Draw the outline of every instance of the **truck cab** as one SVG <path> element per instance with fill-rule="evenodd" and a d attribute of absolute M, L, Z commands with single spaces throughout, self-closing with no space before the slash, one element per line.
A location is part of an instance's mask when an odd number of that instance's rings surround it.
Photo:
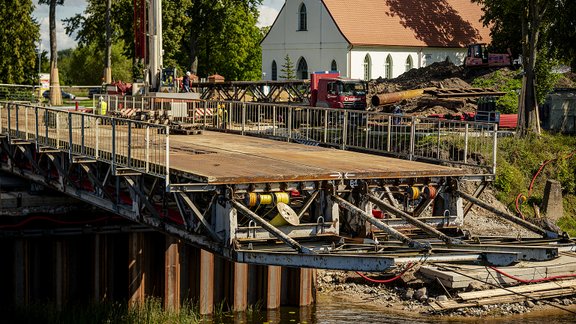
<path fill-rule="evenodd" d="M 497 54 L 489 53 L 486 44 L 477 43 L 479 44 L 472 44 L 468 46 L 467 55 L 464 62 L 464 67 L 498 67 L 511 66 L 511 53 L 503 54 Z"/>
<path fill-rule="evenodd" d="M 315 107 L 338 108 L 365 110 L 367 106 L 366 99 L 367 87 L 366 82 L 360 80 L 341 78 L 336 71 L 331 73 L 315 73 L 311 74 L 311 92 L 310 105 Z"/>

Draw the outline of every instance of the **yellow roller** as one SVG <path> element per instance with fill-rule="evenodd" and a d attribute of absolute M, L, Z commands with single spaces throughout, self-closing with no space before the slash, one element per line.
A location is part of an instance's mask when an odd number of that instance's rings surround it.
<path fill-rule="evenodd" d="M 420 189 L 418 187 L 414 186 L 413 187 L 409 187 L 407 190 L 407 193 L 410 199 L 415 200 L 419 198 L 421 193 Z"/>
<path fill-rule="evenodd" d="M 279 192 L 275 193 L 276 202 L 277 204 L 280 203 L 288 204 L 289 202 L 290 197 L 288 193 L 284 192 Z"/>
<path fill-rule="evenodd" d="M 300 221 L 295 211 L 285 203 L 279 202 L 276 206 L 278 213 L 269 223 L 275 226 L 291 225 L 295 226 L 300 224 Z"/>
<path fill-rule="evenodd" d="M 259 201 L 260 205 L 270 205 L 273 203 L 273 199 L 272 195 L 264 194 L 263 194 L 258 197 L 260 197 Z"/>

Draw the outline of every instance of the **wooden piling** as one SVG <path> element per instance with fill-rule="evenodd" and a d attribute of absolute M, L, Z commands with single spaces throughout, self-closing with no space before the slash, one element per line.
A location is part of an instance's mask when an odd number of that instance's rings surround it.
<path fill-rule="evenodd" d="M 267 300 L 267 309 L 278 309 L 281 305 L 281 289 L 282 267 L 278 266 L 268 266 L 268 277 Z"/>
<path fill-rule="evenodd" d="M 145 299 L 145 277 L 146 275 L 144 267 L 144 233 L 129 233 L 129 251 L 128 255 L 129 259 L 129 301 L 129 306 L 133 307 L 138 306 L 143 304 Z"/>
<path fill-rule="evenodd" d="M 166 310 L 179 311 L 180 307 L 180 286 L 181 282 L 180 269 L 180 240 L 174 238 L 168 235 L 166 238 L 165 263 L 164 288 L 164 307 Z"/>
<path fill-rule="evenodd" d="M 306 269 L 302 268 L 300 271 L 300 284 L 299 286 L 300 290 L 299 306 L 307 306 L 311 305 L 314 301 L 315 293 L 315 287 L 316 269 Z"/>
<path fill-rule="evenodd" d="M 201 249 L 200 262 L 200 296 L 199 300 L 200 304 L 200 314 L 205 315 L 212 314 L 213 310 L 214 296 L 214 256 L 212 253 L 202 250 Z"/>
<path fill-rule="evenodd" d="M 240 263 L 234 263 L 234 303 L 233 310 L 236 312 L 242 312 L 247 309 L 248 295 L 248 264 Z"/>

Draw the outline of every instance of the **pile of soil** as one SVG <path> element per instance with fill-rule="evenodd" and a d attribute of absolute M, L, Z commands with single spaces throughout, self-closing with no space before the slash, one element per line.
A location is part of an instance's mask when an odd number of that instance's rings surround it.
<path fill-rule="evenodd" d="M 394 79 L 384 79 L 380 78 L 369 82 L 368 102 L 371 102 L 371 97 L 375 95 L 415 89 L 432 88 L 470 88 L 471 86 L 465 79 L 465 71 L 462 67 L 457 66 L 450 62 L 437 62 L 428 66 L 416 69 L 412 69 Z M 377 107 L 372 107 L 373 110 L 385 112 L 391 112 L 394 106 L 399 105 L 406 115 L 455 114 L 465 112 L 472 112 L 476 110 L 475 100 L 460 100 L 461 103 L 448 102 L 444 105 L 433 101 L 434 97 L 430 95 L 425 95 L 420 97 L 411 99 L 407 99 L 392 105 Z"/>

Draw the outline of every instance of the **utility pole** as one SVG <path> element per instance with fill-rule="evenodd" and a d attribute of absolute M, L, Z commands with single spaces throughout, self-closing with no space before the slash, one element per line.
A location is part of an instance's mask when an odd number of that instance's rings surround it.
<path fill-rule="evenodd" d="M 106 54 L 105 61 L 104 78 L 104 82 L 109 85 L 112 81 L 111 73 L 112 75 L 111 64 L 111 0 L 107 0 L 106 17 Z"/>

